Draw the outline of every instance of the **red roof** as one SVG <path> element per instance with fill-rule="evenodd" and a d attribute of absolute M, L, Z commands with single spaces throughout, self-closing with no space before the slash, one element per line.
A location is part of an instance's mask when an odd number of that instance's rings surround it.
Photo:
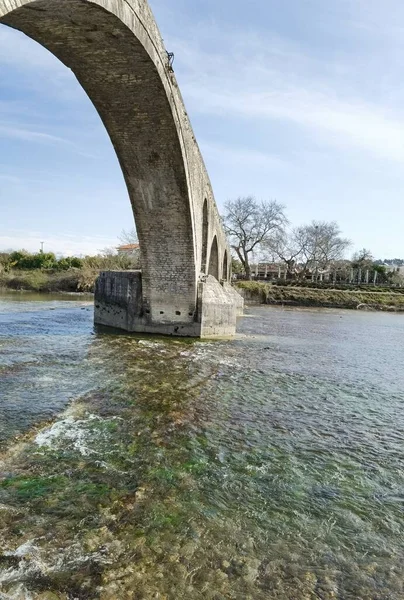
<path fill-rule="evenodd" d="M 119 246 L 118 249 L 119 250 L 134 250 L 139 248 L 140 247 L 139 243 L 134 243 L 132 244 L 128 244 Z"/>

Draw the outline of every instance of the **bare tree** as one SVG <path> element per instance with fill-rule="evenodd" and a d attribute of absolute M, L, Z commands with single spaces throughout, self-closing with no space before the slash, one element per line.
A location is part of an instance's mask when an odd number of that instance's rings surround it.
<path fill-rule="evenodd" d="M 282 261 L 286 266 L 286 278 L 290 279 L 293 275 L 295 267 L 302 253 L 302 247 L 297 236 L 295 234 L 295 229 L 288 231 L 281 231 L 264 243 L 264 248 L 273 259 L 275 257 Z"/>
<path fill-rule="evenodd" d="M 229 238 L 230 244 L 243 266 L 246 275 L 249 280 L 251 276 L 250 259 L 251 253 L 261 248 L 263 244 L 280 231 L 287 222 L 284 212 L 285 207 L 274 200 L 258 202 L 253 196 L 248 196 L 229 201 L 225 205 L 226 214 L 223 217 L 223 222 L 226 233 Z"/>
<path fill-rule="evenodd" d="M 362 249 L 354 253 L 352 257 L 352 266 L 358 268 L 368 268 L 372 266 L 374 262 L 374 258 L 370 250 L 366 249 L 367 248 L 362 248 Z"/>
<path fill-rule="evenodd" d="M 342 238 L 338 224 L 335 222 L 321 222 L 313 221 L 308 225 L 299 227 L 294 230 L 294 236 L 296 245 L 301 248 L 300 258 L 303 266 L 303 273 L 307 273 L 310 268 L 313 280 L 317 279 L 318 271 L 327 270 L 332 262 L 343 259 L 345 253 L 352 242 L 346 238 Z"/>
<path fill-rule="evenodd" d="M 130 230 L 125 230 L 124 228 L 118 238 L 122 244 L 134 244 L 138 243 L 138 237 L 136 229 L 134 227 Z"/>
<path fill-rule="evenodd" d="M 398 269 L 392 273 L 390 277 L 390 280 L 392 284 L 399 287 L 403 287 L 404 285 L 404 276 Z"/>
<path fill-rule="evenodd" d="M 136 248 L 128 249 L 128 253 L 124 256 L 125 260 L 121 261 L 125 264 L 127 263 L 131 269 L 141 269 L 141 259 L 139 247 Z M 138 237 L 136 229 L 134 227 L 130 230 L 123 230 L 118 238 L 122 245 L 134 245 L 138 244 Z M 123 260 L 123 254 L 118 250 L 118 254 Z"/>

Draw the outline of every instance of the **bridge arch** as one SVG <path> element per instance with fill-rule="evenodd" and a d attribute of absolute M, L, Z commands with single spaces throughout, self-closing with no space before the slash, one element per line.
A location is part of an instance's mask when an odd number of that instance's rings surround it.
<path fill-rule="evenodd" d="M 227 281 L 228 281 L 229 277 L 229 272 L 228 255 L 227 250 L 225 250 L 223 259 L 222 278 L 223 279 Z"/>
<path fill-rule="evenodd" d="M 219 250 L 218 245 L 217 236 L 215 235 L 212 242 L 210 252 L 209 264 L 208 275 L 213 275 L 211 276 L 215 277 L 218 281 L 220 276 L 219 263 Z"/>
<path fill-rule="evenodd" d="M 201 272 L 206 274 L 207 262 L 208 243 L 209 229 L 208 204 L 208 201 L 206 197 L 203 204 L 202 221 L 202 255 Z"/>
<path fill-rule="evenodd" d="M 118 308 L 124 295 L 126 315 L 132 315 L 122 328 L 134 331 L 152 331 L 183 335 L 204 329 L 216 332 L 215 326 L 203 325 L 207 320 L 200 309 L 204 289 L 199 282 L 203 267 L 219 279 L 221 269 L 218 258 L 228 246 L 214 199 L 208 175 L 191 127 L 172 68 L 147 0 L 0 0 L 0 23 L 19 30 L 46 48 L 73 72 L 95 107 L 108 133 L 118 158 L 126 184 L 133 211 L 141 249 L 142 273 L 137 283 L 120 275 L 116 293 L 120 294 Z M 136 311 L 130 303 L 134 298 L 132 286 L 136 286 Z M 209 255 L 210 232 L 216 232 Z M 215 294 L 206 294 L 206 303 Z"/>

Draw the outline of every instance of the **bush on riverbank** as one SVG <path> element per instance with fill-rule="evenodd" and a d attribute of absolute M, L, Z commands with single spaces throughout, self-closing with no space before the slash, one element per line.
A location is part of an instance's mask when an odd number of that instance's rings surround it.
<path fill-rule="evenodd" d="M 41 270 L 25 271 L 20 270 L 0 273 L 0 288 L 5 288 L 15 290 L 22 290 L 42 292 L 57 292 L 61 291 L 70 292 L 92 292 L 94 289 L 94 284 L 98 271 L 91 272 L 91 277 L 87 270 L 73 269 L 61 272 L 45 271 Z"/>
<path fill-rule="evenodd" d="M 95 281 L 101 269 L 87 265 L 80 269 L 72 268 L 66 271 L 40 270 L 27 271 L 19 270 L 14 270 L 7 272 L 0 273 L 0 288 L 4 288 L 14 290 L 43 292 L 47 293 L 58 292 L 83 292 L 94 293 Z"/>
<path fill-rule="evenodd" d="M 359 308 L 370 309 L 404 311 L 404 294 L 400 291 L 381 291 L 377 288 L 370 288 L 365 291 L 359 290 L 353 290 L 323 289 L 308 287 L 286 286 L 274 285 L 262 282 L 246 281 L 237 282 L 237 286 L 247 302 L 266 304 L 300 306 L 329 307 L 355 309 Z"/>
<path fill-rule="evenodd" d="M 72 268 L 82 268 L 84 260 L 77 257 L 64 257 L 58 260 L 53 252 L 46 253 L 42 252 L 36 253 L 30 253 L 24 250 L 0 253 L 0 272 L 9 272 L 14 269 L 15 270 L 34 271 L 46 269 L 50 269 L 56 271 L 65 271 Z"/>
<path fill-rule="evenodd" d="M 106 252 L 100 255 L 81 258 L 71 257 L 56 259 L 53 253 L 41 253 L 33 254 L 23 251 L 0 254 L 0 288 L 44 292 L 94 292 L 95 281 L 100 271 L 105 270 L 125 270 L 139 268 L 139 257 L 133 257 Z"/>

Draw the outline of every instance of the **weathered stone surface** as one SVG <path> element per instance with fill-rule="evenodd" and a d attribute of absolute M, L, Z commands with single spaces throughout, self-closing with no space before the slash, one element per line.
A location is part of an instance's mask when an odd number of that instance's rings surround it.
<path fill-rule="evenodd" d="M 105 272 L 101 273 L 96 282 L 95 297 L 95 322 L 100 325 L 108 326 L 127 331 L 134 331 L 134 323 L 141 320 L 143 316 L 142 285 L 142 280 L 141 271 L 118 271 L 114 272 Z"/>
<path fill-rule="evenodd" d="M 152 333 L 176 336 L 209 338 L 216 337 L 228 337 L 235 334 L 237 305 L 234 296 L 235 290 L 228 285 L 219 283 L 213 276 L 208 276 L 205 281 L 199 282 L 199 297 L 198 310 L 192 323 L 188 322 L 186 318 L 173 324 L 169 316 L 164 322 L 165 313 L 162 311 L 160 324 L 156 325 L 142 302 L 142 273 L 138 271 L 110 271 L 101 273 L 96 283 L 95 302 L 95 320 L 97 324 L 137 333 Z M 171 309 L 169 304 L 167 308 L 169 315 Z"/>
<path fill-rule="evenodd" d="M 244 312 L 244 299 L 240 293 L 227 281 L 223 281 L 223 287 L 228 294 L 232 297 L 235 308 L 236 314 L 238 316 L 242 316 Z"/>
<path fill-rule="evenodd" d="M 210 275 L 204 282 L 200 283 L 200 291 L 199 295 L 200 301 L 200 311 L 199 309 L 201 331 L 200 336 L 204 338 L 225 337 L 233 336 L 236 329 L 236 324 L 237 310 L 233 295 L 222 285 L 218 282 L 216 278 Z"/>
<path fill-rule="evenodd" d="M 107 130 L 118 157 L 127 186 L 139 236 L 142 267 L 142 307 L 154 328 L 164 330 L 167 325 L 183 327 L 184 323 L 193 328 L 198 312 L 201 274 L 212 273 L 218 280 L 230 278 L 230 252 L 220 220 L 207 173 L 158 29 L 146 0 L 0 0 L 0 22 L 23 32 L 44 46 L 72 70 L 97 110 Z"/>

